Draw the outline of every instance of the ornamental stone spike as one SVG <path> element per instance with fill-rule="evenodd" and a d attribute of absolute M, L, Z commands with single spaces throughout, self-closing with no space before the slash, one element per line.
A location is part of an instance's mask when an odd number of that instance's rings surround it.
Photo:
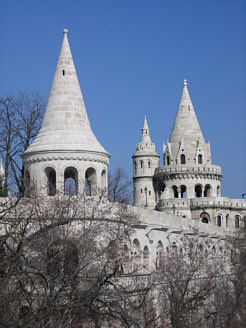
<path fill-rule="evenodd" d="M 109 155 L 97 140 L 91 128 L 88 118 L 84 102 L 74 64 L 70 48 L 67 37 L 68 29 L 63 30 L 64 37 L 51 88 L 50 93 L 45 111 L 41 129 L 34 141 L 23 155 L 34 152 L 59 151 L 86 151 L 102 153 L 109 157 Z"/>

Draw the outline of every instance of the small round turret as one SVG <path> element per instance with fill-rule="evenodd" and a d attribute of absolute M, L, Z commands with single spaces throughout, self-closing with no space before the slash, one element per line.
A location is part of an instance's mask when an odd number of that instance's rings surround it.
<path fill-rule="evenodd" d="M 147 122 L 146 116 L 145 115 L 144 124 L 142 130 L 142 135 L 140 143 L 137 144 L 136 149 L 136 153 L 132 156 L 133 160 L 133 193 L 134 197 L 133 204 L 134 206 L 143 207 L 155 208 L 156 200 L 155 191 L 153 183 L 153 177 L 155 169 L 159 166 L 159 156 L 155 150 L 155 144 L 151 141 L 149 133 L 149 128 Z"/>

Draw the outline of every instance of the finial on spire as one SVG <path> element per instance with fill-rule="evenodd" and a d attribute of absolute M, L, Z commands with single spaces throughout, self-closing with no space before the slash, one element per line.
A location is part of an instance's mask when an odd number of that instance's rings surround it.
<path fill-rule="evenodd" d="M 187 80 L 185 78 L 184 81 L 183 86 L 186 87 L 187 87 Z"/>
<path fill-rule="evenodd" d="M 65 34 L 63 35 L 68 34 L 68 29 L 63 29 L 63 34 Z"/>

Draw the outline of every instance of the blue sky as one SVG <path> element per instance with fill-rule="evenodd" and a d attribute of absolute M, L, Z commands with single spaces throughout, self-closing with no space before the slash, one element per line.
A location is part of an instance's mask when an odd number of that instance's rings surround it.
<path fill-rule="evenodd" d="M 132 162 L 131 157 L 140 138 L 144 115 L 147 115 L 152 141 L 156 143 L 157 152 L 162 156 L 162 142 L 169 138 L 180 98 L 184 78 L 188 79 L 188 87 L 205 140 L 211 142 L 213 164 L 221 165 L 224 176 L 222 186 L 222 195 L 238 198 L 246 191 L 246 127 L 246 2 L 242 0 L 121 0 L 40 0 L 2 0 L 0 7 L 0 94 L 16 93 L 20 90 L 28 92 L 37 91 L 43 95 L 48 96 L 63 37 L 62 28 L 69 28 L 68 37 L 87 110 L 94 133 L 102 144 L 111 154 L 110 167 L 113 169 L 120 165 L 132 176 Z"/>

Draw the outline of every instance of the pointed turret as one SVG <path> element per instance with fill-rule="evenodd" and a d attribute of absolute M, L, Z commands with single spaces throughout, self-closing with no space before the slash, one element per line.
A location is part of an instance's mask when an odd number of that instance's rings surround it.
<path fill-rule="evenodd" d="M 83 151 L 100 152 L 109 155 L 97 140 L 91 129 L 81 91 L 75 68 L 70 48 L 67 37 L 68 29 L 63 29 L 64 37 L 52 85 L 41 128 L 35 140 L 24 154 L 35 152 L 70 150 L 71 151 Z"/>
<path fill-rule="evenodd" d="M 54 196 L 57 192 L 67 194 L 73 192 L 73 194 L 86 194 L 92 196 L 96 196 L 99 190 L 106 190 L 107 186 L 107 169 L 110 155 L 105 150 L 96 138 L 91 128 L 87 114 L 67 37 L 68 30 L 65 29 L 63 41 L 52 84 L 41 128 L 35 140 L 30 146 L 22 155 L 25 173 L 25 180 L 28 181 L 28 186 L 34 186 L 43 194 L 49 196 Z M 73 189 L 69 184 L 69 179 L 73 179 Z M 91 187 L 86 189 L 86 185 Z"/>
<path fill-rule="evenodd" d="M 141 141 L 137 145 L 135 154 L 132 156 L 133 160 L 133 168 L 134 166 L 133 175 L 134 198 L 133 205 L 136 206 L 147 206 L 151 208 L 155 208 L 155 192 L 153 188 L 152 178 L 155 170 L 159 164 L 159 156 L 155 150 L 155 144 L 151 140 L 146 116 L 145 115 L 142 131 Z"/>
<path fill-rule="evenodd" d="M 188 90 L 187 85 L 187 80 L 184 80 L 183 89 L 178 108 L 175 120 L 171 134 L 170 139 L 171 143 L 179 141 L 183 138 L 187 138 L 204 142 L 204 140 L 194 109 Z"/>
<path fill-rule="evenodd" d="M 165 151 L 167 162 L 171 159 L 173 164 L 178 164 L 196 163 L 198 155 L 202 153 L 203 159 L 207 163 L 211 163 L 211 156 L 209 144 L 206 144 L 198 121 L 196 115 L 188 90 L 187 85 L 187 80 L 184 80 L 183 89 L 178 108 L 174 124 L 172 130 L 170 138 L 168 142 L 169 147 Z"/>

